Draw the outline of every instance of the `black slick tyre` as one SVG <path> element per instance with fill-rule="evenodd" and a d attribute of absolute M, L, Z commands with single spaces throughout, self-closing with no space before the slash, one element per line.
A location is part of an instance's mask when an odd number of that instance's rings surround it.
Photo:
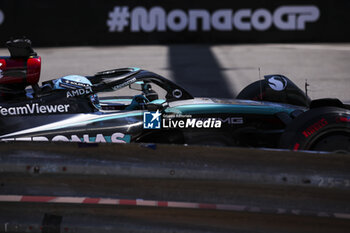
<path fill-rule="evenodd" d="M 296 151 L 301 150 L 328 151 L 343 153 L 350 153 L 350 111 L 342 108 L 332 107 L 322 107 L 318 108 L 312 109 L 300 115 L 296 118 L 287 126 L 285 131 L 282 135 L 280 141 L 280 148 L 289 149 Z"/>

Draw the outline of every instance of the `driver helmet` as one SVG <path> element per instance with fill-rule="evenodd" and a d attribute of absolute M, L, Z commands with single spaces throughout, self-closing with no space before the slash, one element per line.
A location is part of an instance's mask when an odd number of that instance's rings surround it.
<path fill-rule="evenodd" d="M 54 85 L 53 89 L 77 89 L 91 87 L 92 85 L 91 81 L 85 77 L 80 75 L 69 75 L 60 78 L 54 81 Z M 98 96 L 95 94 L 93 94 L 89 96 L 90 100 L 94 107 L 100 109 L 100 105 L 99 103 Z"/>
<path fill-rule="evenodd" d="M 77 89 L 92 86 L 92 83 L 86 77 L 78 75 L 69 75 L 60 78 L 54 81 L 54 89 Z"/>

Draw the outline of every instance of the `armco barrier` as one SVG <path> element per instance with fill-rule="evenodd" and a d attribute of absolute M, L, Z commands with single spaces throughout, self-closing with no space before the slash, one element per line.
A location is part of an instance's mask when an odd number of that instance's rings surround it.
<path fill-rule="evenodd" d="M 140 145 L 136 144 L 122 145 L 15 143 L 2 143 L 0 149 L 0 231 L 15 232 L 108 232 L 112 231 L 125 232 L 228 232 L 237 231 L 260 232 L 279 232 L 283 231 L 296 232 L 342 232 L 350 226 L 350 173 L 348 166 L 350 159 L 349 155 L 245 149 L 165 145 Z"/>
<path fill-rule="evenodd" d="M 0 46 L 10 37 L 24 35 L 32 39 L 34 46 L 44 45 L 51 46 L 56 45 L 119 44 L 123 43 L 132 44 L 187 43 L 257 43 L 290 42 L 350 42 L 350 30 L 347 26 L 350 22 L 350 17 L 348 13 L 350 9 L 349 0 L 302 0 L 269 0 L 265 1 L 255 0 L 238 1 L 220 0 L 214 2 L 197 0 L 188 1 L 184 0 L 170 0 L 164 1 L 150 0 L 146 1 L 128 0 L 109 1 L 93 0 L 75 0 L 74 2 L 66 0 L 53 0 L 49 2 L 45 0 L 30 1 L 26 0 L 1 0 L 0 5 Z"/>

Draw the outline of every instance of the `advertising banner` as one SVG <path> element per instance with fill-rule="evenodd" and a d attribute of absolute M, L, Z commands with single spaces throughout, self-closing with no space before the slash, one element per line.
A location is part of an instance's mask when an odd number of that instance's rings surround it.
<path fill-rule="evenodd" d="M 154 0 L 145 1 L 129 0 L 96 0 L 54 1 L 38 0 L 34 1 L 22 0 L 1 0 L 0 5 L 0 40 L 2 44 L 11 37 L 26 36 L 30 38 L 38 45 L 70 45 L 137 44 L 182 43 L 262 43 L 285 42 L 350 42 L 350 30 L 347 26 L 350 22 L 350 15 L 346 12 L 350 11 L 350 2 L 346 0 L 269 0 L 265 1 L 257 0 L 236 1 L 224 0 L 217 0 L 213 2 L 194 0 L 190 1 L 180 0 L 168 0 L 164 1 Z"/>

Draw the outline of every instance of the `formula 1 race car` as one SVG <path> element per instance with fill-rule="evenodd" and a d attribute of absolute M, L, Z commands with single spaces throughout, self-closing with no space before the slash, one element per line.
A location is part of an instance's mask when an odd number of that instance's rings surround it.
<path fill-rule="evenodd" d="M 72 75 L 44 82 L 39 86 L 41 59 L 32 49 L 30 41 L 25 39 L 18 39 L 7 42 L 11 57 L 0 57 L 0 141 L 58 141 L 96 143 L 128 143 L 133 142 L 148 143 L 193 144 L 250 147 L 281 148 L 297 150 L 308 150 L 350 152 L 350 107 L 337 99 L 324 99 L 312 100 L 290 80 L 282 75 L 268 75 L 244 88 L 235 99 L 195 98 L 183 88 L 159 75 L 139 68 L 126 68 L 103 71 L 91 76 Z M 129 89 L 129 96 L 119 96 L 122 90 Z M 102 97 L 102 92 L 110 92 L 109 96 Z"/>

